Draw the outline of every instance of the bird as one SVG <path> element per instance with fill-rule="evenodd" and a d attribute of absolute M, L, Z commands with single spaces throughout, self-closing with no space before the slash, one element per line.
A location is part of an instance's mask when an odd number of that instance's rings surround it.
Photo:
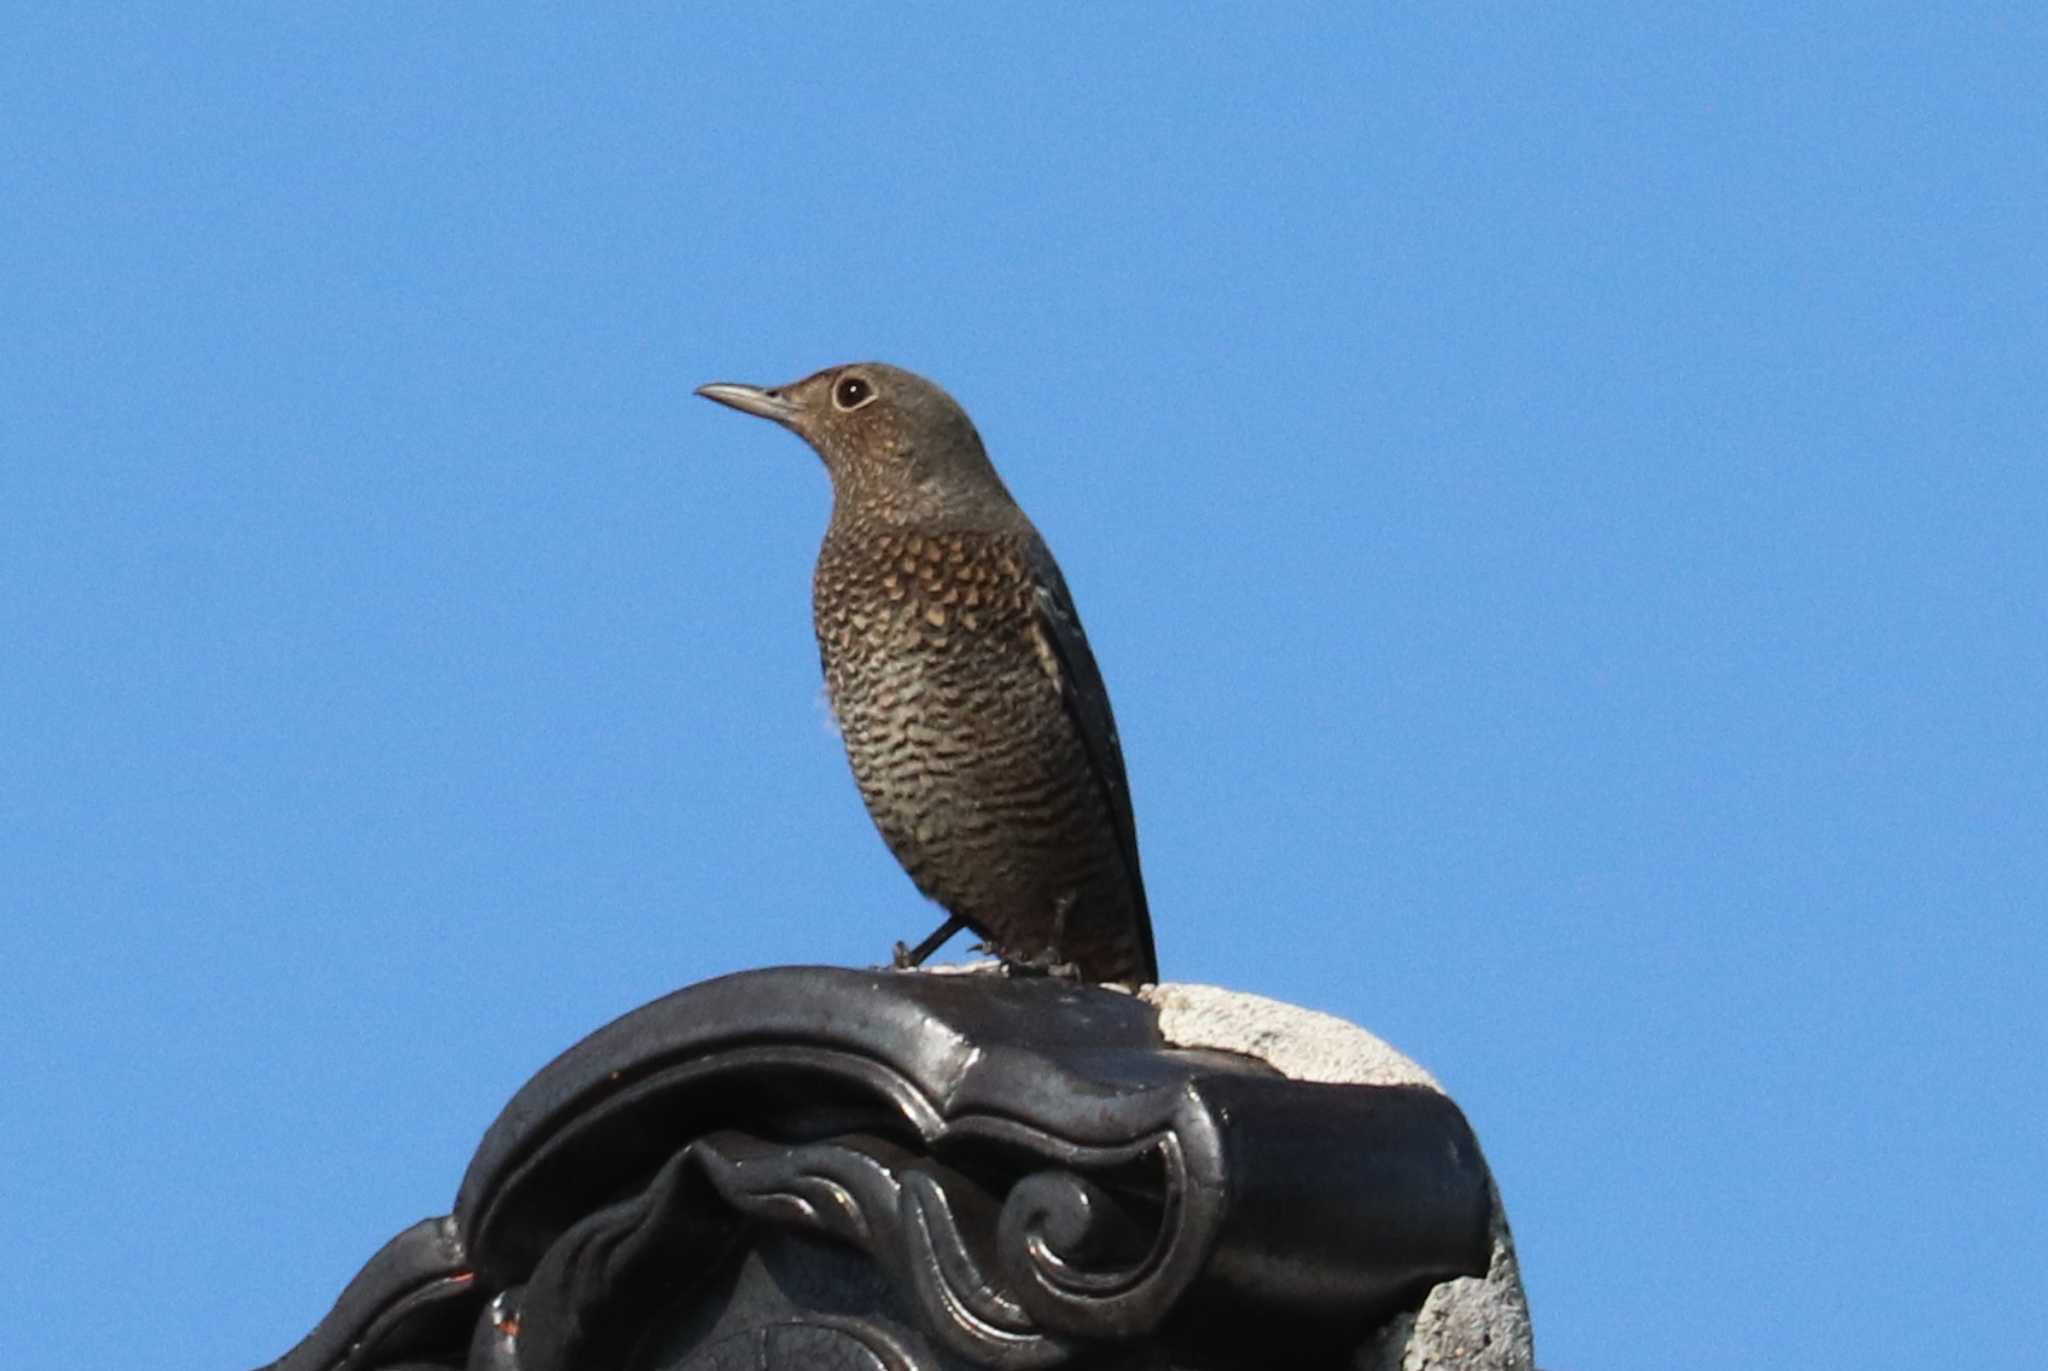
<path fill-rule="evenodd" d="M 916 967 L 964 927 L 1008 968 L 1133 987 L 1159 980 L 1125 763 L 1106 688 L 1060 568 L 1042 537 L 1007 489 L 966 411 L 936 383 L 894 365 L 864 362 L 828 367 L 793 383 L 769 387 L 716 381 L 696 394 L 795 432 L 821 457 L 832 487 L 831 514 L 813 572 L 813 620 L 827 695 L 861 797 L 884 842 L 921 892 L 946 910 L 946 920 L 915 948 L 894 947 L 897 967 Z"/>

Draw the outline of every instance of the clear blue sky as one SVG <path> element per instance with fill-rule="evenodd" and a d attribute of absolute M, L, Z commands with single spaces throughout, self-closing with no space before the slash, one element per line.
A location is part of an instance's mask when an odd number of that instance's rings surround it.
<path fill-rule="evenodd" d="M 1546 1367 L 2036 1367 L 2043 1194 L 2048 845 L 2048 20 L 2039 6 L 1654 6 L 944 10 L 738 7 L 596 18 L 551 7 L 384 5 L 310 17 L 271 6 L 13 6 L 0 64 L 0 973 L 2 1366 L 248 1367 L 288 1348 L 387 1235 L 448 1205 L 470 1150 L 512 1089 L 582 1033 L 679 984 L 766 963 L 869 963 L 932 920 L 862 813 L 823 706 L 807 600 L 826 479 L 798 441 L 689 395 L 705 379 L 784 381 L 835 361 L 880 357 L 933 375 L 965 402 L 1073 584 L 1121 717 L 1164 971 L 1327 1009 L 1376 1029 L 1443 1077 L 1479 1128 L 1516 1223 Z"/>

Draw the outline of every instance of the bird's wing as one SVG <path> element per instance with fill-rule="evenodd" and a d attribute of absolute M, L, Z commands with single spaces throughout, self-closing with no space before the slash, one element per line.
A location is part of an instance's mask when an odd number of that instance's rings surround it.
<path fill-rule="evenodd" d="M 1037 625 L 1041 648 L 1050 653 L 1065 708 L 1080 737 L 1112 824 L 1132 896 L 1147 981 L 1156 983 L 1158 976 L 1156 953 L 1139 862 L 1134 817 L 1124 761 L 1106 687 L 1061 572 L 1042 542 L 1034 538 L 1030 549 Z"/>

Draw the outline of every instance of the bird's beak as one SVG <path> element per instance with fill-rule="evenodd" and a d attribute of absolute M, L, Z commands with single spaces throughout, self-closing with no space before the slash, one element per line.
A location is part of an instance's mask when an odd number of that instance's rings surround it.
<path fill-rule="evenodd" d="M 773 391 L 749 385 L 733 383 L 709 383 L 696 388 L 696 394 L 748 414 L 768 419 L 786 426 L 793 426 L 798 413 L 797 407 Z"/>

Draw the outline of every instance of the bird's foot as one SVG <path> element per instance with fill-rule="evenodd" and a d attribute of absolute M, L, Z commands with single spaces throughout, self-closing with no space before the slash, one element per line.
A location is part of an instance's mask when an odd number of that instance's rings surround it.
<path fill-rule="evenodd" d="M 1023 974 L 1047 976 L 1057 979 L 1075 981 L 1083 979 L 1078 963 L 1059 954 L 1066 939 L 1068 919 L 1077 898 L 1072 891 L 1061 895 L 1054 905 L 1051 938 L 1046 947 L 1026 958 L 1013 959 L 1004 955 L 1005 965 L 1015 965 Z"/>
<path fill-rule="evenodd" d="M 907 970 L 919 967 L 946 941 L 966 925 L 964 919 L 950 914 L 945 922 L 915 948 L 907 947 L 901 940 L 895 943 L 892 955 L 892 966 L 898 970 Z"/>
<path fill-rule="evenodd" d="M 1054 951 L 1046 950 L 1028 957 L 1015 957 L 999 954 L 1004 975 L 1032 978 L 1048 977 L 1061 980 L 1078 981 L 1082 979 L 1080 968 L 1075 962 L 1059 959 Z"/>

